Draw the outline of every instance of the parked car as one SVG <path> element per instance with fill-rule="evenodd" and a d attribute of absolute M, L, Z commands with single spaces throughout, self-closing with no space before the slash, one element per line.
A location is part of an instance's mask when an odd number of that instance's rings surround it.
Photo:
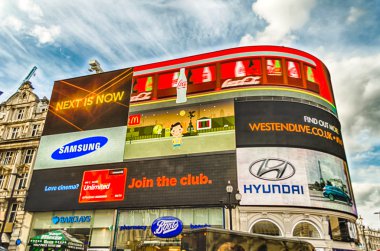
<path fill-rule="evenodd" d="M 8 251 L 8 249 L 2 246 L 0 246 L 0 251 Z"/>
<path fill-rule="evenodd" d="M 332 201 L 337 200 L 347 202 L 347 204 L 352 205 L 352 201 L 349 195 L 346 193 L 340 188 L 335 186 L 327 185 L 323 188 L 323 196 L 330 199 Z"/>

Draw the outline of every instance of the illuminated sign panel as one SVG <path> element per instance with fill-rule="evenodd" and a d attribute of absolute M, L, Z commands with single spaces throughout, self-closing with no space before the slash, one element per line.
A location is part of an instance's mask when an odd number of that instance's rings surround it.
<path fill-rule="evenodd" d="M 181 107 L 174 107 L 163 109 L 143 112 L 143 113 L 130 114 L 126 141 L 124 158 L 128 159 L 187 154 L 233 150 L 235 149 L 234 110 L 232 100 L 225 101 L 213 102 Z"/>
<path fill-rule="evenodd" d="M 354 204 L 352 188 L 348 173 L 347 165 L 345 161 L 332 155 L 312 150 L 292 148 L 266 147 L 256 147 L 252 148 L 237 148 L 238 178 L 239 191 L 242 193 L 242 198 L 241 205 L 296 206 L 313 207 L 336 210 L 356 214 L 356 209 Z"/>
<path fill-rule="evenodd" d="M 53 90 L 49 110 L 44 128 L 43 135 L 48 135 L 89 130 L 126 125 L 128 120 L 130 93 L 132 82 L 133 68 L 119 70 L 75 78 L 71 79 L 56 81 Z"/>
<path fill-rule="evenodd" d="M 30 186 L 26 208 L 30 211 L 53 211 L 58 208 L 61 210 L 100 209 L 124 207 L 129 208 L 146 207 L 189 206 L 212 205 L 219 206 L 219 199 L 226 199 L 225 187 L 228 181 L 236 182 L 236 160 L 235 153 L 222 152 L 218 154 L 197 156 L 126 162 L 111 164 L 81 166 L 66 168 L 35 170 Z"/>
<path fill-rule="evenodd" d="M 99 202 L 106 201 L 122 201 L 124 198 L 125 185 L 126 183 L 127 170 L 125 167 L 124 169 L 108 170 L 93 170 L 84 172 L 81 187 L 79 199 L 79 203 Z"/>
<path fill-rule="evenodd" d="M 125 141 L 125 137 L 120 135 L 126 135 L 127 129 L 125 125 L 120 127 L 117 127 L 68 133 L 53 135 L 42 136 L 41 139 L 34 169 L 40 169 L 66 167 L 73 166 L 120 162 L 123 160 Z"/>
<path fill-rule="evenodd" d="M 290 48 L 274 46 L 246 46 L 218 51 L 139 66 L 134 67 L 134 86 L 131 102 L 155 103 L 157 99 L 171 98 L 176 96 L 175 88 L 179 73 L 179 69 L 184 68 L 188 82 L 187 95 L 195 97 L 202 92 L 212 92 L 207 95 L 213 95 L 229 93 L 231 88 L 245 88 L 240 91 L 277 91 L 296 94 L 301 93 L 307 95 L 313 99 L 318 98 L 322 103 L 335 112 L 334 99 L 328 71 L 321 61 L 308 53 Z"/>
<path fill-rule="evenodd" d="M 317 150 L 329 153 L 337 156 L 343 159 L 346 159 L 342 140 L 340 123 L 335 116 L 319 108 L 309 105 L 294 102 L 274 101 L 235 101 L 236 127 L 236 143 L 237 147 L 263 146 L 284 146 L 305 148 Z"/>

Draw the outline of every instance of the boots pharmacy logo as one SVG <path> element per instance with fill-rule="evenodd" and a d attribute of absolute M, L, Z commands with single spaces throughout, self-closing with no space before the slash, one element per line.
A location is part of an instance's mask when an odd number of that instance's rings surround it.
<path fill-rule="evenodd" d="M 276 158 L 269 158 L 265 159 L 261 159 L 254 162 L 250 165 L 249 170 L 252 175 L 260 179 L 274 181 L 283 180 L 287 179 L 291 177 L 295 174 L 295 167 L 289 162 L 288 161 Z"/>
<path fill-rule="evenodd" d="M 64 160 L 76 158 L 93 152 L 103 147 L 108 141 L 107 137 L 101 136 L 96 136 L 94 137 L 90 137 L 71 142 L 65 145 L 60 147 L 53 152 L 51 156 L 51 158 L 55 159 L 56 160 Z"/>
<path fill-rule="evenodd" d="M 183 226 L 183 224 L 181 220 L 175 217 L 169 216 L 166 216 L 158 218 L 152 223 L 151 229 L 153 234 L 158 237 L 161 238 L 169 238 L 174 237 L 178 235 L 182 232 Z"/>

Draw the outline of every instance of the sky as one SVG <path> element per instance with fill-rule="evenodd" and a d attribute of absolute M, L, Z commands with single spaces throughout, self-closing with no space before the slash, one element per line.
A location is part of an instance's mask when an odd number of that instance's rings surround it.
<path fill-rule="evenodd" d="M 37 96 L 50 98 L 54 81 L 90 74 L 88 62 L 92 59 L 97 59 L 105 71 L 113 70 L 245 45 L 276 45 L 296 48 L 307 52 L 322 60 L 330 71 L 338 113 L 342 126 L 342 131 L 358 212 L 364 219 L 364 224 L 380 229 L 380 217 L 374 213 L 380 211 L 380 32 L 380 2 L 375 0 L 343 0 L 339 1 L 321 0 L 204 0 L 200 1 L 188 0 L 91 0 L 74 0 L 70 1 L 52 0 L 0 0 L 0 90 L 4 92 L 0 97 L 0 102 L 6 101 L 18 88 L 33 66 L 38 66 L 36 74 L 31 80 Z"/>

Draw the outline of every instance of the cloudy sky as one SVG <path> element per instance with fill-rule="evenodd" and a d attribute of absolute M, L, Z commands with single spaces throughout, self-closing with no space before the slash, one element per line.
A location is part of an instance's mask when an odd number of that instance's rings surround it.
<path fill-rule="evenodd" d="M 54 80 L 64 79 L 88 74 L 88 61 L 95 58 L 100 62 L 104 70 L 111 70 L 239 46 L 266 44 L 294 47 L 310 53 L 324 61 L 330 71 L 350 169 L 358 210 L 365 219 L 365 223 L 373 227 L 380 228 L 380 219 L 374 212 L 380 211 L 380 29 L 380 3 L 375 0 L 348 0 L 340 1 L 318 0 L 225 0 L 204 0 L 200 1 L 188 0 L 128 0 L 74 0 L 70 1 L 52 0 L 0 0 L 0 90 L 5 93 L 0 97 L 0 102 L 4 101 L 15 92 L 34 65 L 38 67 L 37 74 L 31 80 L 38 96 L 50 97 Z"/>

